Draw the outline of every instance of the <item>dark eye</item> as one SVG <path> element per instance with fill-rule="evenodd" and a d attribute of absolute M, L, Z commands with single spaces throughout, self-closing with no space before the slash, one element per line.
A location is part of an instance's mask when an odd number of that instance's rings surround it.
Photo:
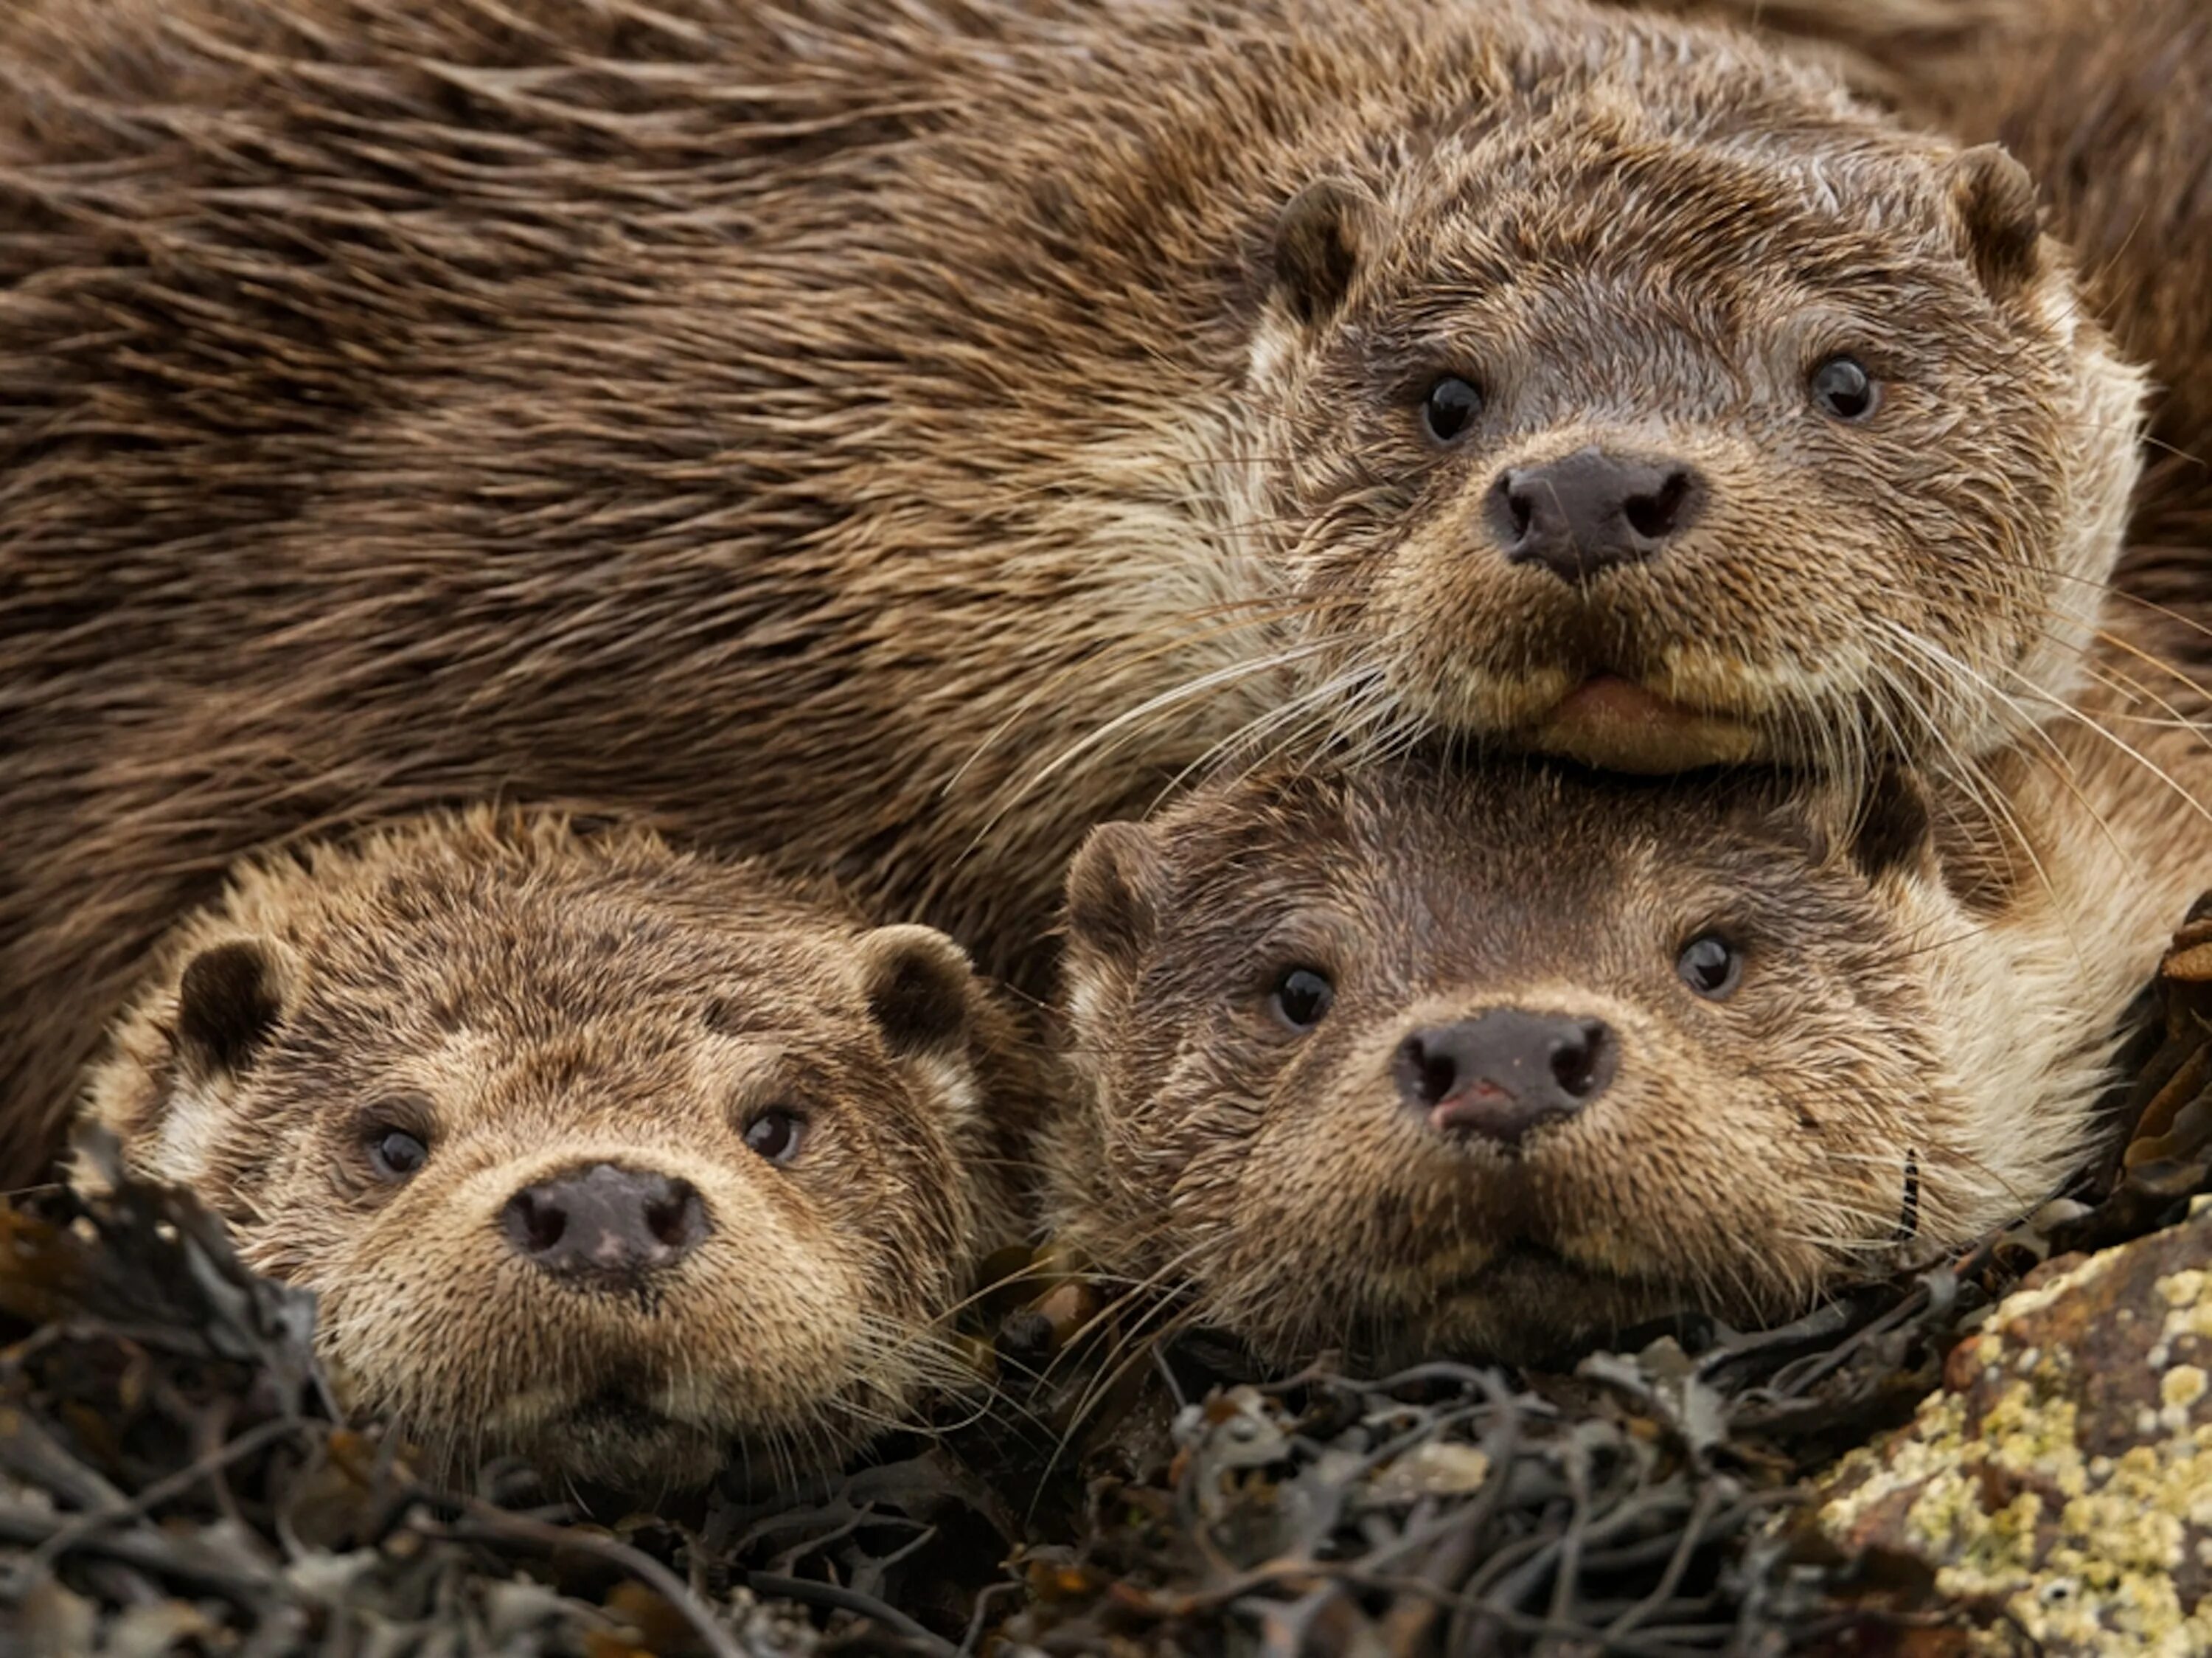
<path fill-rule="evenodd" d="M 1462 377 L 1446 376 L 1435 382 L 1427 392 L 1423 405 L 1423 418 L 1429 433 L 1439 442 L 1449 443 L 1463 434 L 1483 410 L 1484 401 L 1480 389 Z"/>
<path fill-rule="evenodd" d="M 370 1163 L 380 1178 L 395 1183 L 404 1181 L 420 1170 L 427 1161 L 429 1149 L 422 1138 L 408 1131 L 394 1128 L 371 1129 L 366 1139 Z"/>
<path fill-rule="evenodd" d="M 1270 1006 L 1276 1017 L 1288 1028 L 1301 1033 L 1312 1029 L 1325 1017 L 1333 1003 L 1335 991 L 1331 982 L 1324 974 L 1307 967 L 1287 969 L 1276 981 L 1270 996 Z"/>
<path fill-rule="evenodd" d="M 774 1164 L 787 1163 L 797 1153 L 805 1137 L 805 1122 L 800 1115 L 782 1108 L 770 1108 L 754 1119 L 744 1131 L 747 1147 Z"/>
<path fill-rule="evenodd" d="M 1743 958 L 1741 951 L 1717 935 L 1708 933 L 1694 937 L 1683 946 L 1677 958 L 1677 971 L 1683 980 L 1698 996 L 1715 1000 L 1724 999 L 1735 991 L 1742 977 Z"/>
<path fill-rule="evenodd" d="M 1852 357 L 1840 355 L 1826 359 L 1813 370 L 1808 382 L 1811 399 L 1820 410 L 1842 421 L 1859 421 L 1871 414 L 1878 401 L 1878 387 L 1863 366 Z"/>

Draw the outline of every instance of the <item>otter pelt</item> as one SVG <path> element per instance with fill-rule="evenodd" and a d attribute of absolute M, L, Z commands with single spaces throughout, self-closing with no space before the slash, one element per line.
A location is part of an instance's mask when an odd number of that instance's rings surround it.
<path fill-rule="evenodd" d="M 319 1294 L 318 1344 L 362 1412 L 390 1418 L 441 1458 L 523 1453 L 564 1475 L 633 1488 L 699 1484 L 734 1452 L 768 1471 L 838 1458 L 963 1378 L 948 1355 L 950 1319 L 989 1250 L 1027 1236 L 1029 1198 L 1015 1173 L 1047 1088 L 1036 1045 L 952 940 L 918 925 L 871 926 L 830 885 L 680 850 L 635 826 L 578 825 L 557 814 L 478 808 L 410 820 L 240 866 L 220 899 L 174 927 L 144 963 L 144 981 L 89 1076 L 82 1112 L 116 1137 L 135 1173 L 187 1186 L 230 1224 L 248 1265 Z M 597 1168 L 677 1184 L 697 1210 L 696 1234 L 672 1258 L 629 1272 L 545 1266 L 514 1235 L 515 1204 Z M 650 1426 L 594 1421 L 592 1403 L 610 1390 L 661 1413 Z M 793 1149 L 756 1153 L 750 1131 L 766 1112 L 795 1116 Z M 380 1140 L 397 1130 L 419 1149 L 417 1167 L 380 1164 Z"/>
<path fill-rule="evenodd" d="M 1850 1281 L 1949 1256 L 2063 1190 L 2094 1152 L 2122 1018 L 2212 870 L 2206 820 L 2144 778 L 2148 766 L 2212 800 L 2212 751 L 2188 728 L 2130 728 L 2133 753 L 2103 734 L 2127 696 L 2098 686 L 2038 744 L 2008 752 L 1973 790 L 1893 774 L 1866 794 L 1747 771 L 1640 787 L 1510 763 L 1456 767 L 1414 760 L 1345 775 L 1280 767 L 1192 793 L 1151 820 L 1095 830 L 1070 871 L 1066 1043 L 1082 1085 L 1060 1103 L 1042 1137 L 1049 1216 L 1061 1244 L 1129 1296 L 1231 1331 L 1286 1368 L 1334 1344 L 1380 1365 L 1455 1352 L 1535 1360 L 1687 1306 L 1735 1320 L 1790 1317 Z M 1590 1104 L 1511 1154 L 1424 1131 L 1394 1087 L 1394 1051 L 1411 1031 L 1500 1008 L 1608 1021 L 1620 1072 Z M 1734 995 L 1704 1002 L 1678 982 L 1671 958 L 1686 938 L 1729 936 L 1747 958 Z M 1317 968 L 1334 983 L 1334 1009 L 1303 1033 L 1269 1013 L 1269 992 L 1290 967 Z M 1533 1265 L 1510 1257 L 1516 1227 L 1555 1258 Z"/>
<path fill-rule="evenodd" d="M 2147 365 L 2152 378 L 2146 469 L 2113 585 L 2140 643 L 2198 682 L 2212 675 L 2212 12 L 2197 0 L 1682 0 L 1660 9 L 1738 21 L 1785 46 L 1818 43 L 1821 60 L 1911 120 L 1973 142 L 2001 142 L 2038 182 L 2051 229 L 2073 249 L 2087 283 L 2087 303 L 2131 359 Z M 2206 711 L 2199 686 L 2124 656 L 2107 661 L 2196 718 Z M 2183 613 L 2159 625 L 2159 608 Z"/>
<path fill-rule="evenodd" d="M 1964 295 L 1984 249 L 1960 214 L 1994 171 L 1948 174 L 1949 148 L 1897 139 L 1812 74 L 1565 5 L 1176 8 L 592 5 L 537 0 L 43 0 L 10 12 L 0 65 L 0 1175 L 37 1169 L 80 1065 L 155 935 L 241 855 L 306 834 L 487 794 L 606 807 L 748 851 L 793 847 L 835 866 L 875 913 L 930 920 L 1036 984 L 1064 858 L 1088 823 L 1133 808 L 1249 723 L 1283 713 L 1297 680 L 1274 617 L 1286 548 L 1406 499 L 1345 454 L 1293 467 L 1295 487 L 1340 503 L 1304 527 L 1253 509 L 1260 435 L 1315 430 L 1249 389 L 1256 327 L 1283 344 L 1267 250 L 1283 204 L 1331 169 L 1389 182 L 1507 93 L 1617 71 L 1674 118 L 1763 155 L 1784 132 L 1818 133 L 1855 159 L 1826 174 Z M 2086 436 L 2005 416 L 2003 462 L 1969 503 L 2080 535 L 2079 558 L 2099 564 L 2100 514 L 2056 480 L 2127 422 L 2132 383 L 2115 369 Z M 2080 367 L 2081 340 L 2052 333 L 2065 263 L 2008 222 L 1990 244 L 2032 259 L 1983 339 L 2025 409 Z M 1732 602 L 1776 615 L 1844 588 L 1782 573 L 1748 578 Z M 1957 432 L 1881 451 L 1929 485 L 1966 482 Z M 1715 271 L 1742 265 L 1696 216 L 1671 227 Z M 2000 559 L 1945 600 L 1969 617 L 2009 575 Z M 1898 267 L 1884 313 L 1910 314 L 1922 271 Z M 1649 142 L 1614 101 L 1602 143 Z"/>

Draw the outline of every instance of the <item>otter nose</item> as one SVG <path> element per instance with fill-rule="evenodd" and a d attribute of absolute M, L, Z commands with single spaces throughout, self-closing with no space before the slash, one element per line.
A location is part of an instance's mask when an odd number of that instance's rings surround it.
<path fill-rule="evenodd" d="M 1694 520 L 1705 494 L 1703 481 L 1692 468 L 1675 460 L 1650 460 L 1616 456 L 1590 446 L 1550 464 L 1502 472 L 1489 494 L 1486 509 L 1492 532 L 1510 563 L 1542 564 L 1567 582 L 1582 583 L 1615 566 L 1648 560 Z"/>
<path fill-rule="evenodd" d="M 516 1252 L 546 1271 L 568 1278 L 596 1278 L 614 1285 L 629 1285 L 684 1259 L 711 1230 L 703 1203 L 693 1186 L 683 1179 L 601 1163 L 518 1191 L 506 1204 L 501 1216 L 501 1230 Z"/>
<path fill-rule="evenodd" d="M 1617 1066 L 1616 1044 L 1609 1027 L 1601 1021 L 1501 1009 L 1449 1025 L 1418 1030 L 1405 1037 L 1394 1057 L 1394 1077 L 1402 1100 L 1437 1130 L 1489 1138 L 1510 1149 L 1537 1125 L 1571 1117 L 1607 1087 Z"/>

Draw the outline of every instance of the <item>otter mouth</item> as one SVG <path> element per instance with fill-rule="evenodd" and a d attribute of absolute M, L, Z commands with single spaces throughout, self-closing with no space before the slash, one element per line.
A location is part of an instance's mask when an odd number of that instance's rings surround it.
<path fill-rule="evenodd" d="M 1744 720 L 1674 702 L 1638 680 L 1616 673 L 1601 671 L 1584 679 L 1520 735 L 1527 747 L 1607 771 L 1662 775 L 1711 766 L 1740 765 L 1758 758 L 1765 747 L 1756 728 Z"/>
<path fill-rule="evenodd" d="M 1431 1342 L 1503 1362 L 1562 1365 L 1613 1332 L 1670 1318 L 1691 1303 L 1677 1287 L 1583 1262 L 1533 1237 L 1517 1236 L 1496 1248 L 1481 1265 L 1441 1286 L 1426 1323 Z"/>
<path fill-rule="evenodd" d="M 623 1490 L 641 1490 L 653 1487 L 681 1489 L 698 1484 L 720 1471 L 727 1448 L 724 1436 L 698 1423 L 673 1416 L 631 1388 L 617 1385 L 601 1387 L 543 1419 L 520 1448 L 539 1464 L 592 1484 Z"/>
<path fill-rule="evenodd" d="M 1606 1276 L 1575 1262 L 1550 1246 L 1529 1236 L 1516 1236 L 1498 1248 L 1476 1269 L 1455 1279 L 1445 1290 L 1447 1297 L 1492 1294 L 1507 1280 L 1568 1277 L 1593 1282 Z"/>
<path fill-rule="evenodd" d="M 1673 1292 L 1659 1282 L 1584 1261 L 1530 1234 L 1516 1234 L 1498 1245 L 1479 1265 L 1453 1277 L 1437 1292 L 1439 1303 L 1467 1302 L 1541 1307 L 1553 1296 L 1600 1294 L 1639 1299 Z"/>
<path fill-rule="evenodd" d="M 562 1413 L 555 1424 L 559 1430 L 594 1436 L 650 1436 L 687 1427 L 625 1387 L 606 1387 L 587 1396 Z"/>

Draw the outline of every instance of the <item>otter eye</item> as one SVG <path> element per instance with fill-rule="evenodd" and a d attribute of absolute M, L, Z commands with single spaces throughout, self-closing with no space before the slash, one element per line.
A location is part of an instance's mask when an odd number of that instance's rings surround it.
<path fill-rule="evenodd" d="M 1693 938 L 1682 947 L 1677 960 L 1677 972 L 1693 992 L 1707 999 L 1723 1000 L 1734 991 L 1741 980 L 1743 965 L 1742 953 L 1717 934 L 1706 933 Z"/>
<path fill-rule="evenodd" d="M 755 1118 L 745 1129 L 744 1137 L 747 1147 L 770 1162 L 780 1165 L 788 1162 L 797 1153 L 805 1137 L 805 1122 L 799 1114 L 783 1108 L 770 1108 Z"/>
<path fill-rule="evenodd" d="M 1480 389 L 1467 380 L 1455 376 L 1446 376 L 1437 381 L 1427 392 L 1423 405 L 1423 420 L 1431 436 L 1438 442 L 1449 443 L 1463 434 L 1481 411 L 1485 403 Z"/>
<path fill-rule="evenodd" d="M 1844 354 L 1823 360 L 1812 372 L 1808 384 L 1813 402 L 1825 412 L 1843 421 L 1860 421 L 1871 414 L 1878 400 L 1878 387 L 1863 366 L 1856 359 Z"/>
<path fill-rule="evenodd" d="M 412 1132 L 395 1128 L 372 1129 L 366 1138 L 370 1163 L 380 1177 L 394 1183 L 406 1180 L 422 1167 L 429 1153 L 425 1141 Z"/>
<path fill-rule="evenodd" d="M 1286 1027 L 1301 1033 L 1311 1030 L 1325 1017 L 1333 1003 L 1335 988 L 1324 974 L 1307 967 L 1289 968 L 1277 978 L 1270 996 L 1270 1009 Z"/>

